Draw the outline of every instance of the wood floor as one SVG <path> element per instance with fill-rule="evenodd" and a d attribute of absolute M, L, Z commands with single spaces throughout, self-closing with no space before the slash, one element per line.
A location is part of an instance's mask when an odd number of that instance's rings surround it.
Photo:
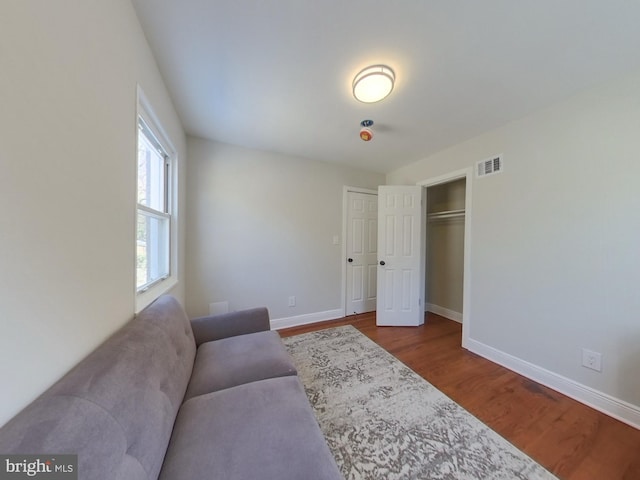
<path fill-rule="evenodd" d="M 349 323 L 391 353 L 440 390 L 563 480 L 640 480 L 640 431 L 598 412 L 567 397 L 467 351 L 461 347 L 461 324 L 429 313 L 425 325 L 420 327 L 375 327 L 375 312 L 335 321 L 281 330 L 280 334 L 284 337 Z"/>

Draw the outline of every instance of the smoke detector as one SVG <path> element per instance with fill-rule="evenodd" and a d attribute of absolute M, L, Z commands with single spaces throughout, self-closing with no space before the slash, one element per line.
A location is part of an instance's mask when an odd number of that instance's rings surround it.
<path fill-rule="evenodd" d="M 360 124 L 362 128 L 360 130 L 359 135 L 362 140 L 366 142 L 370 141 L 373 137 L 373 131 L 368 127 L 370 127 L 374 124 L 373 120 L 363 120 Z"/>

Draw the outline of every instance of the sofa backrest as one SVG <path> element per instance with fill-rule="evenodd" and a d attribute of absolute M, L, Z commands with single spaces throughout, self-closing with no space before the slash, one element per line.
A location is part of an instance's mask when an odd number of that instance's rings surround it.
<path fill-rule="evenodd" d="M 111 337 L 32 403 L 0 429 L 0 454 L 78 454 L 78 472 L 81 479 L 103 480 L 128 479 L 155 479 L 159 474 L 177 413 L 183 399 L 192 370 L 196 348 L 190 323 L 181 305 L 173 297 L 165 296 L 156 301 Z"/>

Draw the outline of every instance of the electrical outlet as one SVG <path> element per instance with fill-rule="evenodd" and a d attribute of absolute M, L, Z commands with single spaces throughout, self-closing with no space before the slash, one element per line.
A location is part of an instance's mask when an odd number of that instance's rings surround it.
<path fill-rule="evenodd" d="M 296 297 L 294 296 L 290 296 L 288 302 L 288 306 L 291 307 L 295 307 L 296 305 Z"/>
<path fill-rule="evenodd" d="M 587 368 L 600 372 L 602 371 L 602 363 L 601 353 L 582 348 L 582 365 Z"/>

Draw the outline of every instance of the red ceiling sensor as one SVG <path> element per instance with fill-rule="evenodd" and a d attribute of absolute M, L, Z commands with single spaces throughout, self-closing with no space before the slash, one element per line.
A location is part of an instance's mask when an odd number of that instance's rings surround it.
<path fill-rule="evenodd" d="M 361 139 L 366 142 L 370 141 L 373 137 L 373 131 L 368 127 L 370 127 L 375 123 L 371 120 L 363 120 L 360 124 L 362 128 L 360 130 L 359 134 Z"/>

